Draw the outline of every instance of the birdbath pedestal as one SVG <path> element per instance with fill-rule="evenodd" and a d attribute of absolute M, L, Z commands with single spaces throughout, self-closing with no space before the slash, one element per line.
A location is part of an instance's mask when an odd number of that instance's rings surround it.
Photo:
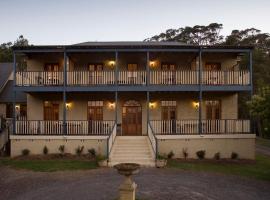
<path fill-rule="evenodd" d="M 125 178 L 124 182 L 120 185 L 119 189 L 119 193 L 120 199 L 118 200 L 135 200 L 135 191 L 137 187 L 136 183 L 131 180 L 131 175 L 135 174 L 139 172 L 140 165 L 139 164 L 131 163 L 122 163 L 114 166 L 115 169 L 117 169 L 118 173 L 125 176 Z"/>

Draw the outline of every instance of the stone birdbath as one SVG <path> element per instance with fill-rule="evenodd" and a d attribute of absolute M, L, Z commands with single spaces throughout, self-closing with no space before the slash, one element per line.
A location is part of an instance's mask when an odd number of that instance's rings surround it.
<path fill-rule="evenodd" d="M 136 183 L 131 180 L 131 175 L 137 174 L 139 172 L 140 166 L 139 164 L 131 163 L 122 163 L 115 165 L 114 168 L 117 169 L 118 173 L 125 176 L 125 178 L 124 182 L 120 185 L 119 189 L 119 193 L 120 199 L 118 200 L 135 200 L 135 191 L 137 186 Z"/>

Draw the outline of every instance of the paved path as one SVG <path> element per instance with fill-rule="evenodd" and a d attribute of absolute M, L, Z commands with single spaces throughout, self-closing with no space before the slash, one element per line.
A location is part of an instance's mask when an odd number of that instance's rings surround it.
<path fill-rule="evenodd" d="M 186 171 L 175 169 L 160 169 L 151 168 L 147 169 L 142 169 L 140 173 L 133 178 L 138 185 L 138 197 L 143 200 L 176 200 L 181 199 L 190 200 L 194 200 L 198 199 L 203 200 L 207 199 L 212 200 L 220 199 L 241 200 L 247 200 L 270 199 L 270 182 L 267 182 L 233 176 L 227 176 L 218 174 Z M 62 199 L 69 200 L 77 199 L 82 200 L 115 200 L 117 196 L 117 189 L 123 178 L 118 175 L 114 169 L 101 169 L 85 171 L 61 172 L 45 173 L 11 169 L 3 166 L 0 170 L 0 189 L 1 199 L 10 200 L 8 199 L 33 200 L 58 200 Z"/>

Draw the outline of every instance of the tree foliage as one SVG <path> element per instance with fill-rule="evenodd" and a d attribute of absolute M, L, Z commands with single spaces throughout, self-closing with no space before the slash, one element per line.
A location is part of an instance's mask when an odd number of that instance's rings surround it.
<path fill-rule="evenodd" d="M 262 135 L 263 136 L 270 137 L 270 87 L 264 87 L 259 90 L 258 94 L 254 95 L 251 100 L 247 102 L 251 115 L 255 118 L 258 123 L 259 131 Z"/>
<path fill-rule="evenodd" d="M 15 46 L 28 46 L 29 44 L 28 40 L 27 39 L 22 36 L 24 35 L 20 35 L 18 39 L 12 43 L 13 42 L 10 42 L 4 43 L 0 45 L 0 62 L 12 62 L 13 58 L 12 51 L 12 47 Z"/>
<path fill-rule="evenodd" d="M 223 40 L 223 36 L 219 34 L 222 29 L 224 25 L 216 23 L 212 23 L 206 26 L 202 25 L 197 25 L 192 27 L 188 26 L 184 27 L 185 28 L 173 29 L 169 29 L 164 32 L 166 33 L 160 33 L 160 34 L 147 39 L 144 41 L 174 41 L 195 45 L 214 45 L 218 44 Z"/>

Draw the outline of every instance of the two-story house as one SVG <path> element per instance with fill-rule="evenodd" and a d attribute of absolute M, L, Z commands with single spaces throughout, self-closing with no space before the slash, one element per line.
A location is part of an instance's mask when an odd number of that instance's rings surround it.
<path fill-rule="evenodd" d="M 172 150 L 176 157 L 183 157 L 183 150 L 188 151 L 190 157 L 195 159 L 198 150 L 206 150 L 206 158 L 213 158 L 214 154 L 219 152 L 222 158 L 229 158 L 232 152 L 237 153 L 240 158 L 254 159 L 255 135 L 251 133 L 250 119 L 238 119 L 238 95 L 243 92 L 252 93 L 252 46 L 199 46 L 189 45 L 173 42 L 87 42 L 82 44 L 63 46 L 38 46 L 18 47 L 14 48 L 14 77 L 15 81 L 14 92 L 27 92 L 27 119 L 21 120 L 14 118 L 13 127 L 13 135 L 11 135 L 11 156 L 21 155 L 22 149 L 28 148 L 32 154 L 42 154 L 42 150 L 46 145 L 51 153 L 57 153 L 60 145 L 65 145 L 66 152 L 73 154 L 78 146 L 82 146 L 86 149 L 95 148 L 98 153 L 109 157 L 111 165 L 120 162 L 136 162 L 148 165 L 152 165 L 157 155 L 167 154 Z M 250 60 L 248 66 L 243 67 L 238 65 L 244 54 L 248 55 Z M 25 68 L 19 67 L 21 62 L 24 62 Z"/>

